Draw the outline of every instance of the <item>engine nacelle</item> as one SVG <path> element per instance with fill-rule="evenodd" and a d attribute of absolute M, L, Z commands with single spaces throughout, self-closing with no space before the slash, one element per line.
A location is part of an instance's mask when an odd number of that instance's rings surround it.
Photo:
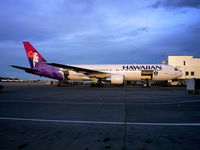
<path fill-rule="evenodd" d="M 112 76 L 111 74 L 110 81 L 111 79 L 111 84 L 123 84 L 124 82 L 124 75 L 114 74 Z"/>

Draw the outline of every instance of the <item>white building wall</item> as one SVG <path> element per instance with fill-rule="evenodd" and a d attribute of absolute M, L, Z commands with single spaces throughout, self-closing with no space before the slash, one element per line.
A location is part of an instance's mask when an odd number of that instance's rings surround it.
<path fill-rule="evenodd" d="M 181 79 L 196 78 L 200 78 L 200 58 L 193 58 L 193 56 L 168 56 L 168 64 L 174 66 L 178 68 L 183 71 L 183 76 L 179 78 Z M 194 75 L 192 75 L 192 72 L 194 72 Z"/>

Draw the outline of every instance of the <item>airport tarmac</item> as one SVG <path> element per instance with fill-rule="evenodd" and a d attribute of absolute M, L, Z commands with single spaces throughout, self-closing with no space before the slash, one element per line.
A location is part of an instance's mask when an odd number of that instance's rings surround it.
<path fill-rule="evenodd" d="M 87 86 L 77 87 L 58 87 L 50 85 L 45 85 L 41 83 L 4 83 L 5 88 L 0 93 L 0 150 L 7 150 L 21 149 L 34 150 L 105 150 L 156 150 L 200 150 L 200 95 L 188 94 L 184 87 L 153 87 L 149 88 L 137 87 L 104 87 L 96 88 Z"/>

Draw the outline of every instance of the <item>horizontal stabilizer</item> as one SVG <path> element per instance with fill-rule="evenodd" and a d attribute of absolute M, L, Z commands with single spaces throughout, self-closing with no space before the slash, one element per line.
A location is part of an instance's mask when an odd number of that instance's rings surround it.
<path fill-rule="evenodd" d="M 35 73 L 40 71 L 36 69 L 34 69 L 28 68 L 19 66 L 11 65 L 11 67 L 12 67 L 26 71 L 26 72 L 34 74 Z"/>

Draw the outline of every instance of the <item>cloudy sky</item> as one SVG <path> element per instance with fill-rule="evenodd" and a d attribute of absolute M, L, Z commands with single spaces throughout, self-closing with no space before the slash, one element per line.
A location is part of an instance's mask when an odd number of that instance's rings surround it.
<path fill-rule="evenodd" d="M 29 66 L 22 43 L 22 41 L 30 41 L 35 47 L 44 57 L 47 61 L 68 64 L 101 64 L 144 63 L 159 63 L 169 55 L 191 55 L 195 57 L 200 57 L 200 0 L 118 0 L 28 0 L 0 0 L 0 50 L 1 54 L 0 65 L 0 76 L 16 76 L 20 78 L 36 78 L 36 76 L 27 74 L 22 71 L 9 67 L 12 64 L 28 67 Z"/>

